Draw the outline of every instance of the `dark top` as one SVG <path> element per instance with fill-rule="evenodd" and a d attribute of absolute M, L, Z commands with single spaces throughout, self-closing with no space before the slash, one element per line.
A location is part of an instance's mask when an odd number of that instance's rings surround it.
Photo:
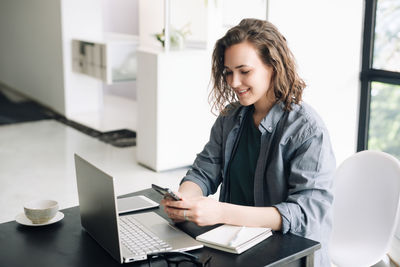
<path fill-rule="evenodd" d="M 235 204 L 249 206 L 254 206 L 254 176 L 260 149 L 260 141 L 261 133 L 254 124 L 253 119 L 254 107 L 247 114 L 244 123 L 243 130 L 239 139 L 238 145 L 231 162 L 228 174 L 230 181 L 230 203 Z"/>

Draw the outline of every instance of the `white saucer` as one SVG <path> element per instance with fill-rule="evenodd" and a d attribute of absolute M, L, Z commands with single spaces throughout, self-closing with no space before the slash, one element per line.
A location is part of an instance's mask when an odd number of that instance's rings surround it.
<path fill-rule="evenodd" d="M 57 222 L 63 219 L 64 218 L 64 214 L 62 212 L 58 211 L 56 215 L 50 220 L 44 223 L 40 224 L 33 224 L 32 221 L 27 218 L 23 212 L 19 214 L 15 217 L 16 222 L 23 225 L 30 226 L 42 226 L 52 224 Z"/>

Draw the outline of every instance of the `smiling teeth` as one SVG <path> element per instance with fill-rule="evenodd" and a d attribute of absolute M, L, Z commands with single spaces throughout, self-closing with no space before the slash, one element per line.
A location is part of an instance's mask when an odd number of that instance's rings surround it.
<path fill-rule="evenodd" d="M 245 89 L 243 90 L 239 90 L 239 93 L 243 93 L 247 91 L 249 89 Z"/>

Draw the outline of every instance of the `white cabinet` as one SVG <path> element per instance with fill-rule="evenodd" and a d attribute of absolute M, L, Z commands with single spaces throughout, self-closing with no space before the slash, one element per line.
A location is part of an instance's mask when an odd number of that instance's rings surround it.
<path fill-rule="evenodd" d="M 159 50 L 139 48 L 137 52 L 138 61 L 137 86 L 138 114 L 137 149 L 137 158 L 138 162 L 154 170 L 159 171 L 191 165 L 196 156 L 207 142 L 212 124 L 216 117 L 212 115 L 208 99 L 211 68 L 211 55 L 209 51 L 203 50 L 188 50 L 166 52 Z"/>

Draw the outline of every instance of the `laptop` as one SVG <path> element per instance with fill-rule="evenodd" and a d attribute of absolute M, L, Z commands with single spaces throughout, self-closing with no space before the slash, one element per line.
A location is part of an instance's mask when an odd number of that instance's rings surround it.
<path fill-rule="evenodd" d="M 118 215 L 117 201 L 114 190 L 114 178 L 102 171 L 75 153 L 75 164 L 80 209 L 81 223 L 82 226 L 89 234 L 98 243 L 116 260 L 121 263 L 125 263 L 147 259 L 147 254 L 163 251 L 187 251 L 202 248 L 203 245 L 182 231 L 154 212 L 148 212 L 124 215 Z M 135 239 L 152 241 L 153 245 L 138 245 L 131 241 Z"/>

